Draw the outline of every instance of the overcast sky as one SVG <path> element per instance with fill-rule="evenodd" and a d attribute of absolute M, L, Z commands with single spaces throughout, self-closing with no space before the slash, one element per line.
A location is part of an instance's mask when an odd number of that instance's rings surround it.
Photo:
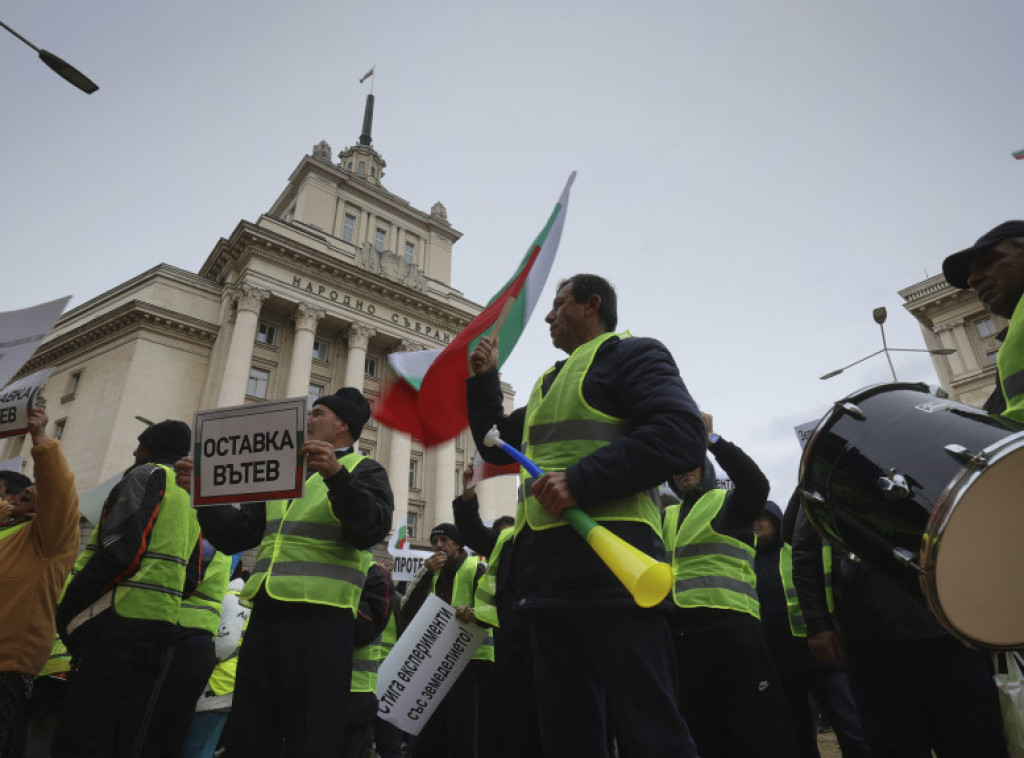
<path fill-rule="evenodd" d="M 570 171 L 579 171 L 552 280 L 585 270 L 605 275 L 617 285 L 621 328 L 666 342 L 697 402 L 715 417 L 716 431 L 748 450 L 772 480 L 772 498 L 784 505 L 796 482 L 799 450 L 793 426 L 823 414 L 834 400 L 891 376 L 882 355 L 826 382 L 817 377 L 882 347 L 871 309 L 887 306 L 890 346 L 924 348 L 920 330 L 896 291 L 940 272 L 941 260 L 1003 220 L 1019 217 L 1024 165 L 1009 154 L 1024 147 L 1023 47 L 1024 6 L 1010 0 L 861 0 L 844 3 L 681 0 L 627 3 L 523 0 L 494 9 L 482 2 L 177 2 L 16 0 L 4 5 L 0 21 L 80 68 L 101 86 L 89 97 L 59 79 L 21 42 L 0 29 L 0 101 L 3 105 L 0 163 L 0 231 L 6 268 L 4 311 L 71 294 L 71 308 L 162 262 L 196 272 L 219 238 L 267 210 L 304 154 L 324 138 L 335 153 L 357 141 L 368 84 L 357 79 L 376 64 L 374 146 L 388 162 L 383 185 L 424 211 L 440 199 L 463 239 L 454 246 L 453 286 L 484 303 L 508 277 L 549 213 Z M 503 371 L 523 402 L 536 376 L 558 358 L 538 313 Z M 893 358 L 900 380 L 936 381 L 928 356 L 896 353 Z"/>

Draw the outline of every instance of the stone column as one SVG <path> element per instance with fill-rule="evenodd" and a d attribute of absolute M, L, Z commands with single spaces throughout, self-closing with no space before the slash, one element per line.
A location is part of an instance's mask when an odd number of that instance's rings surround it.
<path fill-rule="evenodd" d="M 315 332 L 317 323 L 326 315 L 326 311 L 303 303 L 298 305 L 294 314 L 295 330 L 285 398 L 306 397 L 308 391 Z"/>
<path fill-rule="evenodd" d="M 452 506 L 455 493 L 455 440 L 453 439 L 430 448 L 432 463 L 434 486 L 432 501 L 434 505 L 435 517 L 438 522 L 454 520 Z"/>
<path fill-rule="evenodd" d="M 347 333 L 348 347 L 348 353 L 345 374 L 344 385 L 354 387 L 362 391 L 364 384 L 366 354 L 369 341 L 377 331 L 363 324 L 354 323 Z"/>
<path fill-rule="evenodd" d="M 232 334 L 217 403 L 217 408 L 243 404 L 249 375 L 254 343 L 257 331 L 259 313 L 264 301 L 270 296 L 270 292 L 244 283 L 237 286 L 234 296 L 237 307 L 234 329 Z"/>
<path fill-rule="evenodd" d="M 409 473 L 411 446 L 411 439 L 408 434 L 389 428 L 390 446 L 387 466 L 387 470 L 393 494 L 395 507 L 392 528 L 395 528 L 408 511 L 409 487 Z"/>

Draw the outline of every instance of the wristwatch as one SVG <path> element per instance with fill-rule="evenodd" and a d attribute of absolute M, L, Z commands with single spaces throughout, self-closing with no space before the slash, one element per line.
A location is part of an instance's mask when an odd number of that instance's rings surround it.
<path fill-rule="evenodd" d="M 720 435 L 714 433 L 708 434 L 708 442 L 709 446 L 710 446 L 716 443 L 720 440 Z"/>

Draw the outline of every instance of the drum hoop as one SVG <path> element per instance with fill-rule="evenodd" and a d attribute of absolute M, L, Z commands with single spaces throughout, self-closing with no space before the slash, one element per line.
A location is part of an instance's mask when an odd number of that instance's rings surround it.
<path fill-rule="evenodd" d="M 947 615 L 939 600 L 935 574 L 944 533 L 957 507 L 968 490 L 987 468 L 1024 446 L 1024 432 L 1019 432 L 1001 439 L 981 450 L 980 455 L 987 457 L 987 465 L 982 468 L 965 463 L 941 493 L 929 518 L 922 536 L 922 547 L 920 552 L 921 572 L 919 576 L 919 584 L 928 606 L 939 622 L 955 637 L 972 648 L 988 650 L 1007 650 L 1018 649 L 1020 645 L 996 646 L 966 636 Z"/>

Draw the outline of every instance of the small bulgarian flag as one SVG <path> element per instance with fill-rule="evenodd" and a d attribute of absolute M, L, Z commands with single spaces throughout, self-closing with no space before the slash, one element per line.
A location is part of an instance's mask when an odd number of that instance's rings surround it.
<path fill-rule="evenodd" d="M 381 423 L 419 438 L 428 446 L 439 444 L 455 437 L 468 426 L 465 381 L 470 375 L 468 356 L 480 338 L 499 325 L 499 368 L 511 353 L 540 297 L 553 263 L 564 223 L 570 190 L 576 175 L 573 171 L 547 222 L 519 264 L 514 275 L 479 314 L 442 350 L 430 350 L 390 354 L 388 360 L 396 378 L 386 392 L 374 415 Z"/>
<path fill-rule="evenodd" d="M 375 68 L 375 64 L 371 69 L 364 74 L 359 80 L 360 83 L 362 83 L 367 79 L 373 76 Z"/>
<path fill-rule="evenodd" d="M 1020 160 L 1024 159 L 1024 149 L 1016 151 L 1012 153 L 1012 155 L 1016 160 Z"/>

